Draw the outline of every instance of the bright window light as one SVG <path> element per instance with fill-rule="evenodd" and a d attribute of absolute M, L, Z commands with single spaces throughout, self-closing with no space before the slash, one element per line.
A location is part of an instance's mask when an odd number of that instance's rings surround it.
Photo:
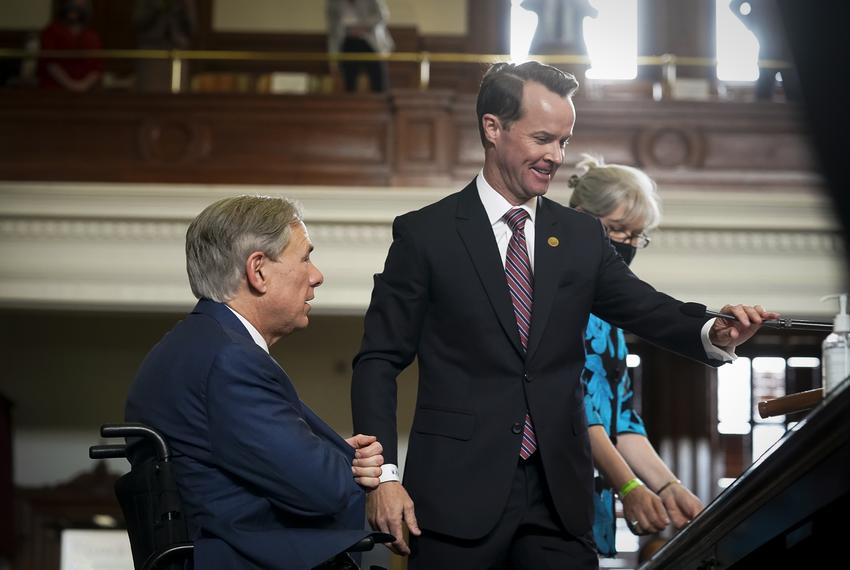
<path fill-rule="evenodd" d="M 758 64 L 759 44 L 755 37 L 731 10 L 729 0 L 716 0 L 716 41 L 717 63 L 716 73 L 719 80 L 724 81 L 755 81 L 759 74 Z M 749 5 L 744 4 L 740 6 L 742 15 L 747 15 L 750 9 Z"/>
<path fill-rule="evenodd" d="M 751 382 L 751 362 L 749 358 L 741 357 L 732 362 L 725 364 L 718 369 L 718 431 L 722 434 L 746 434 L 750 432 Z"/>
<path fill-rule="evenodd" d="M 594 18 L 586 17 L 583 23 L 583 33 L 591 64 L 586 73 L 587 77 L 595 79 L 634 79 L 637 75 L 637 0 L 590 0 L 591 5 L 598 10 L 598 16 Z"/>
<path fill-rule="evenodd" d="M 628 528 L 625 519 L 621 518 L 617 518 L 616 523 L 615 547 L 618 552 L 637 552 L 639 549 L 639 540 L 637 536 L 633 534 Z"/>
<path fill-rule="evenodd" d="M 753 418 L 756 423 L 784 423 L 785 416 L 783 415 L 766 418 L 761 418 L 758 412 L 757 403 L 762 401 L 775 399 L 786 395 L 785 385 L 786 381 L 786 359 L 781 357 L 757 357 L 752 360 L 752 372 Z"/>
<path fill-rule="evenodd" d="M 641 365 L 641 359 L 639 355 L 635 354 L 628 354 L 626 358 L 626 363 L 628 368 L 635 368 Z"/>
<path fill-rule="evenodd" d="M 734 478 L 727 478 L 723 477 L 725 478 L 720 478 L 718 481 L 718 487 L 722 489 L 725 489 L 731 485 L 735 480 Z"/>
<path fill-rule="evenodd" d="M 784 376 L 786 363 L 784 358 L 779 357 L 758 357 L 753 359 L 752 364 L 753 371 L 756 373 L 767 374 L 775 374 Z"/>
<path fill-rule="evenodd" d="M 752 461 L 756 461 L 760 457 L 784 435 L 785 429 L 783 425 L 768 424 L 754 425 L 752 437 Z"/>
<path fill-rule="evenodd" d="M 534 12 L 521 7 L 522 0 L 511 0 L 510 47 L 511 62 L 517 64 L 527 61 L 531 43 L 534 37 L 538 24 L 538 15 Z"/>
<path fill-rule="evenodd" d="M 820 359 L 815 357 L 792 357 L 787 359 L 787 363 L 788 367 L 795 368 L 818 368 L 820 365 Z"/>
<path fill-rule="evenodd" d="M 601 570 L 611 568 L 617 569 L 621 568 L 627 570 L 633 568 L 633 564 L 628 560 L 621 558 L 607 558 L 603 557 L 599 559 L 599 567 Z M 625 532 L 632 534 L 627 529 Z M 623 552 L 618 548 L 617 548 L 618 552 Z M 637 537 L 635 537 L 635 541 L 637 544 Z M 620 533 L 618 531 L 618 538 Z"/>

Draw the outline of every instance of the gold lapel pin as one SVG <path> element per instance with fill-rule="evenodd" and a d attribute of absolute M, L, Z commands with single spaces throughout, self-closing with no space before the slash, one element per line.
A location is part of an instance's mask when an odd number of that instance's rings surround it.
<path fill-rule="evenodd" d="M 558 247 L 560 242 L 558 238 L 553 236 L 549 236 L 551 237 L 548 237 L 547 242 L 550 247 Z"/>

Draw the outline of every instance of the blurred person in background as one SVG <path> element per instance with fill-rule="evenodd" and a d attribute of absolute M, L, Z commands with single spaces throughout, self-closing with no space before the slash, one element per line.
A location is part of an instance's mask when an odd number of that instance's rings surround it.
<path fill-rule="evenodd" d="M 135 0 L 134 23 L 136 34 L 136 44 L 139 49 L 184 50 L 191 48 L 192 40 L 197 28 L 197 11 L 193 0 Z M 172 62 L 166 59 L 139 59 L 136 63 L 137 76 L 136 81 L 137 89 L 144 92 L 170 92 L 172 85 Z M 182 60 L 180 74 L 181 88 L 188 88 L 189 72 L 188 61 Z"/>
<path fill-rule="evenodd" d="M 594 491 L 595 518 L 593 528 L 594 539 L 601 556 L 616 556 L 615 533 L 616 526 L 615 495 L 620 495 L 627 524 L 636 535 L 662 531 L 671 521 L 677 529 L 683 527 L 703 509 L 701 501 L 682 484 L 660 458 L 648 440 L 643 421 L 634 408 L 633 389 L 626 362 L 628 352 L 623 331 L 591 313 L 585 333 L 586 362 L 580 378 L 586 391 L 584 400 L 594 464 L 597 470 Z M 638 250 L 650 244 L 648 233 L 660 223 L 661 214 L 656 185 L 645 173 L 629 166 L 606 164 L 586 154 L 578 164 L 580 175 L 570 177 L 569 185 L 573 190 L 569 205 L 597 217 L 604 225 L 611 243 L 626 263 L 630 264 Z"/>
<path fill-rule="evenodd" d="M 91 6 L 88 0 L 61 0 L 56 16 L 41 33 L 40 42 L 40 50 L 98 50 L 102 48 L 102 42 L 96 31 L 89 27 L 91 16 Z M 75 92 L 84 92 L 89 91 L 99 85 L 103 71 L 103 60 L 89 57 L 73 58 L 59 58 L 43 57 L 39 59 L 38 77 L 40 87 L 52 89 L 63 89 Z"/>
<path fill-rule="evenodd" d="M 773 100 L 777 85 L 777 71 L 781 78 L 782 90 L 787 101 L 800 101 L 799 79 L 793 63 L 778 5 L 776 0 L 731 0 L 730 9 L 753 34 L 759 42 L 759 76 L 756 82 L 756 100 L 767 101 Z M 789 63 L 793 66 L 780 69 L 763 65 L 764 60 Z"/>
<path fill-rule="evenodd" d="M 393 50 L 394 42 L 387 28 L 389 13 L 384 0 L 326 0 L 326 17 L 328 32 L 328 52 L 333 55 L 342 53 L 387 54 Z M 388 87 L 387 63 L 383 61 L 340 61 L 338 65 L 331 61 L 331 73 L 335 76 L 341 73 L 346 92 L 356 92 L 359 73 L 364 73 L 368 75 L 371 92 L 385 91 Z"/>

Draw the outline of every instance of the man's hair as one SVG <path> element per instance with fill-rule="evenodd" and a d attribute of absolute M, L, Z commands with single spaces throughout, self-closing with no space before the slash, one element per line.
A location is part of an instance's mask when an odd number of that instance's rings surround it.
<path fill-rule="evenodd" d="M 297 204 L 285 198 L 243 195 L 222 199 L 208 206 L 190 223 L 186 236 L 186 259 L 188 276 L 192 292 L 198 298 L 206 298 L 220 302 L 229 301 L 235 294 L 245 274 L 245 263 L 251 253 L 259 251 L 276 261 L 289 242 L 292 224 L 302 221 L 302 213 Z"/>
<path fill-rule="evenodd" d="M 487 145 L 482 119 L 485 114 L 492 114 L 497 116 L 506 130 L 512 123 L 520 119 L 523 113 L 523 90 L 527 81 L 538 82 L 554 93 L 564 98 L 571 97 L 578 88 L 578 82 L 573 75 L 551 66 L 534 61 L 529 61 L 521 64 L 498 63 L 491 66 L 483 77 L 478 95 L 476 108 L 479 132 L 482 144 L 486 149 Z"/>

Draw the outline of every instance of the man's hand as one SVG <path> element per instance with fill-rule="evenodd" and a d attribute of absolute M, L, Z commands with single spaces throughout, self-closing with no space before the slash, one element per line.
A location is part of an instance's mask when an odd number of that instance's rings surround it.
<path fill-rule="evenodd" d="M 421 534 L 415 515 L 413 502 L 400 482 L 385 482 L 367 496 L 367 518 L 373 530 L 387 532 L 395 537 L 396 541 L 389 545 L 390 550 L 399 555 L 410 555 L 410 550 L 403 537 L 403 523 L 405 523 L 410 533 L 416 536 Z"/>
<path fill-rule="evenodd" d="M 352 471 L 355 481 L 367 491 L 371 491 L 377 488 L 379 484 L 379 478 L 381 474 L 381 466 L 384 462 L 382 454 L 382 446 L 375 436 L 370 436 L 359 434 L 345 440 L 350 445 L 355 449 L 355 455 L 352 464 Z"/>
<path fill-rule="evenodd" d="M 731 314 L 737 317 L 737 321 L 729 320 L 717 317 L 709 333 L 709 340 L 716 346 L 731 352 L 734 348 L 750 339 L 759 329 L 763 320 L 776 319 L 780 317 L 779 313 L 765 311 L 759 304 L 754 307 L 746 305 L 725 305 L 719 312 Z"/>
<path fill-rule="evenodd" d="M 670 522 L 667 516 L 664 505 L 659 497 L 645 486 L 641 485 L 635 488 L 622 500 L 625 519 L 630 522 L 633 532 L 640 535 L 661 532 Z"/>
<path fill-rule="evenodd" d="M 669 516 L 673 523 L 676 529 L 681 529 L 700 513 L 704 508 L 702 502 L 685 487 L 679 483 L 672 483 L 664 489 L 659 495 Z"/>

